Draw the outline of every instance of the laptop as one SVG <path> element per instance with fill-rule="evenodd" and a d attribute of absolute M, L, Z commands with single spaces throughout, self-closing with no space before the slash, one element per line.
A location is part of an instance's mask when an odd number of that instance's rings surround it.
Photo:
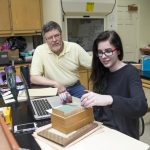
<path fill-rule="evenodd" d="M 21 75 L 25 89 L 26 97 L 27 97 L 27 101 L 29 105 L 29 107 L 31 110 L 33 116 L 35 120 L 39 120 L 48 119 L 50 118 L 50 112 L 49 114 L 46 110 L 59 106 L 62 104 L 60 99 L 59 96 L 47 97 L 34 98 L 32 99 L 29 94 L 28 87 L 28 85 L 24 76 L 22 72 L 21 71 Z"/>

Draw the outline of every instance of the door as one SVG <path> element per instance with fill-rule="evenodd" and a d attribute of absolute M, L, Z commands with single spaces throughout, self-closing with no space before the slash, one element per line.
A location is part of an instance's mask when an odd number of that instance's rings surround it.
<path fill-rule="evenodd" d="M 14 33 L 27 33 L 31 32 L 32 33 L 41 31 L 42 22 L 41 7 L 41 0 L 11 0 L 11 5 L 12 17 L 12 21 Z"/>
<path fill-rule="evenodd" d="M 11 33 L 11 29 L 10 16 L 9 8 L 10 4 L 9 6 L 9 0 L 0 0 L 0 35 L 3 35 Z"/>

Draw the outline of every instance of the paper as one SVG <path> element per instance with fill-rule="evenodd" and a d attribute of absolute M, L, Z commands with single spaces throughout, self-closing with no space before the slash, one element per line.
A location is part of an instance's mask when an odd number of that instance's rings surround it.
<path fill-rule="evenodd" d="M 98 147 L 103 150 L 134 150 L 132 149 L 141 150 L 148 150 L 150 147 L 149 145 L 140 141 L 130 137 L 122 133 L 112 129 L 103 126 L 103 128 L 100 128 L 91 134 L 90 135 L 86 135 L 82 140 L 80 139 L 78 139 L 78 141 L 71 144 L 66 147 L 62 147 L 59 145 L 41 137 L 37 135 L 37 132 L 38 132 L 51 125 L 46 125 L 48 126 L 44 126 L 36 130 L 38 131 L 33 133 L 33 135 L 35 138 L 35 139 L 41 147 L 42 150 L 48 150 L 46 149 L 53 150 L 57 150 L 55 149 L 64 150 L 89 150 L 94 149 L 93 147 L 93 143 Z"/>
<path fill-rule="evenodd" d="M 36 89 L 28 89 L 30 97 L 40 97 L 51 96 L 55 96 L 57 93 L 57 88 L 40 88 Z M 25 90 L 21 90 L 23 91 L 19 91 L 18 97 L 26 97 L 26 95 Z"/>
<path fill-rule="evenodd" d="M 14 97 L 12 96 L 14 95 L 10 94 L 8 95 L 2 96 L 4 100 L 6 100 Z"/>
<path fill-rule="evenodd" d="M 11 98 L 13 99 L 10 99 L 4 100 L 5 105 L 6 104 L 10 103 L 15 102 L 15 99 Z"/>

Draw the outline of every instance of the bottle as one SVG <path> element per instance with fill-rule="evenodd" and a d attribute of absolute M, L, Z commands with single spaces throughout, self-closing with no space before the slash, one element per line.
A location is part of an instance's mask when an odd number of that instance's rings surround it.
<path fill-rule="evenodd" d="M 5 67 L 6 76 L 7 84 L 9 89 L 16 89 L 16 75 L 14 66 L 9 66 Z"/>

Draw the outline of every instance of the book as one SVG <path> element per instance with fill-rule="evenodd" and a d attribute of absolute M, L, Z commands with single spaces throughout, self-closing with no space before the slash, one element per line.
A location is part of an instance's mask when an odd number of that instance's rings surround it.
<path fill-rule="evenodd" d="M 42 88 L 32 89 L 28 89 L 29 91 L 29 95 L 32 97 L 39 97 L 52 96 L 56 96 L 57 92 L 57 88 L 52 88 L 48 87 L 50 88 Z M 22 97 L 26 97 L 26 95 L 25 90 L 21 90 L 21 92 L 20 90 L 18 96 Z"/>
<path fill-rule="evenodd" d="M 73 103 L 68 103 L 70 104 L 61 105 L 52 109 L 52 113 L 58 115 L 62 116 L 63 118 L 65 116 L 66 117 L 73 114 L 77 113 L 83 110 L 84 108 L 80 106 L 82 105 L 76 105 L 74 104 L 73 106 Z"/>

